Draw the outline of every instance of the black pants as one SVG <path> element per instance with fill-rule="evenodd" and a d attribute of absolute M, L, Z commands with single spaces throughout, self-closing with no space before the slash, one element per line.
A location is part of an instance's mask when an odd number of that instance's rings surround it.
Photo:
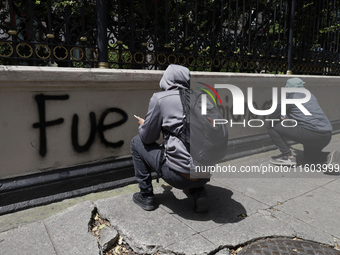
<path fill-rule="evenodd" d="M 325 133 L 316 132 L 303 128 L 298 125 L 294 127 L 285 127 L 280 124 L 282 123 L 277 123 L 273 128 L 269 123 L 267 126 L 267 130 L 273 142 L 279 149 L 283 155 L 287 156 L 291 156 L 292 154 L 285 140 L 285 138 L 293 141 L 299 143 L 303 144 L 304 150 L 304 158 L 309 161 L 318 162 L 322 162 L 322 163 L 327 161 L 327 154 L 321 153 L 322 149 L 328 145 L 331 140 L 332 132 L 323 132 Z"/>
<path fill-rule="evenodd" d="M 134 164 L 135 173 L 136 179 L 138 182 L 141 193 L 149 194 L 153 192 L 151 172 L 159 169 L 161 149 L 160 145 L 156 143 L 148 144 L 144 144 L 141 140 L 139 134 L 131 140 L 131 151 Z M 187 189 L 203 187 L 210 179 L 203 179 L 197 182 L 187 179 L 181 175 L 176 171 L 169 169 L 165 161 L 160 168 L 161 169 L 162 179 L 172 186 L 179 189 Z"/>

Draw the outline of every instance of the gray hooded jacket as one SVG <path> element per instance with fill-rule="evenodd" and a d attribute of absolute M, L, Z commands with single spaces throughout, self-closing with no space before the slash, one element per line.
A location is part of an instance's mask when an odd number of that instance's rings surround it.
<path fill-rule="evenodd" d="M 287 113 L 289 117 L 296 120 L 300 126 L 309 130 L 321 133 L 328 133 L 332 131 L 332 126 L 330 122 L 324 113 L 319 105 L 317 100 L 313 94 L 311 94 L 311 99 L 307 103 L 302 104 L 312 115 L 304 115 L 299 108 L 295 105 L 291 104 L 287 105 Z M 288 93 L 287 97 L 293 99 L 297 99 L 304 98 L 306 94 L 300 93 Z"/>
<path fill-rule="evenodd" d="M 328 119 L 322 110 L 317 100 L 313 94 L 311 94 L 311 99 L 307 102 L 302 104 L 312 115 L 306 115 L 294 104 L 288 104 L 286 108 L 287 115 L 292 119 L 296 120 L 299 126 L 312 131 L 320 133 L 324 133 L 328 135 L 332 130 L 332 126 Z M 286 87 L 291 88 L 304 88 L 305 83 L 301 79 L 296 77 L 297 78 L 292 78 L 287 80 Z M 286 98 L 293 99 L 300 99 L 305 97 L 305 93 L 299 93 L 296 92 L 292 93 L 288 93 Z M 280 119 L 281 108 L 281 104 L 279 103 L 277 108 L 274 113 L 271 114 L 271 118 L 276 118 Z"/>
<path fill-rule="evenodd" d="M 159 139 L 162 129 L 165 129 L 171 132 L 178 133 L 182 130 L 183 124 L 182 120 L 183 116 L 183 110 L 178 88 L 190 88 L 190 72 L 188 68 L 177 65 L 170 65 L 165 71 L 159 85 L 163 91 L 161 92 L 154 93 L 150 100 L 148 111 L 145 117 L 145 122 L 139 126 L 139 134 L 142 141 L 146 144 L 152 143 Z M 190 155 L 182 142 L 177 137 L 171 136 L 170 137 L 167 144 L 166 161 L 169 168 L 176 171 L 184 173 L 190 173 Z"/>
<path fill-rule="evenodd" d="M 297 106 L 293 104 L 289 104 L 286 109 L 288 114 L 290 118 L 295 119 L 301 127 L 317 132 L 322 133 L 328 133 L 332 131 L 332 126 L 328 119 L 324 113 L 319 105 L 317 100 L 313 94 L 311 94 L 311 99 L 307 102 L 302 105 L 312 114 L 310 115 L 304 115 L 301 111 Z M 304 88 L 305 83 L 299 78 L 295 77 L 287 80 L 286 87 Z M 288 98 L 293 99 L 298 99 L 303 98 L 306 96 L 302 93 L 288 93 Z"/>

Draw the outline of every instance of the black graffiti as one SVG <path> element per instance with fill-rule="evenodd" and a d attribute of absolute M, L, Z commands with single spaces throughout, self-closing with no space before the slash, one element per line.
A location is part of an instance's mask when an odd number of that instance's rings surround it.
<path fill-rule="evenodd" d="M 245 114 L 243 115 L 233 115 L 233 106 L 230 107 L 227 105 L 225 107 L 221 106 L 218 106 L 222 114 L 226 120 L 230 120 L 230 117 L 234 122 L 241 121 L 243 120 L 241 119 L 247 119 L 247 120 L 259 118 L 259 116 L 253 113 L 249 110 L 247 102 L 244 103 Z M 272 100 L 268 100 L 263 103 L 261 109 L 259 110 L 265 110 L 270 109 L 270 108 L 272 105 Z M 258 106 L 258 104 L 254 101 L 253 100 L 253 105 L 255 109 L 259 109 Z M 226 96 L 225 100 L 227 104 L 228 103 L 228 96 Z M 266 119 L 268 117 L 266 116 L 261 116 L 262 119 Z"/>
<path fill-rule="evenodd" d="M 104 132 L 109 129 L 119 126 L 126 122 L 128 118 L 127 114 L 122 110 L 117 108 L 110 108 L 103 112 L 99 121 L 98 129 L 100 138 L 103 144 L 104 144 L 107 146 L 115 148 L 120 147 L 124 144 L 124 141 L 121 140 L 117 142 L 113 143 L 106 140 L 104 136 Z M 113 113 L 114 112 L 119 113 L 122 117 L 122 119 L 116 122 L 106 125 L 104 125 L 104 121 L 106 117 L 109 113 Z"/>
<path fill-rule="evenodd" d="M 252 119 L 257 118 L 257 115 L 254 114 L 249 110 L 247 102 L 245 102 L 244 105 L 245 112 L 244 119 L 248 119 L 248 120 Z M 241 121 L 243 116 L 244 115 L 238 115 L 236 116 L 232 114 L 233 110 L 233 106 L 231 106 L 230 109 L 230 113 L 233 121 Z M 257 104 L 254 100 L 253 102 L 253 105 L 256 110 L 257 108 Z"/>
<path fill-rule="evenodd" d="M 66 100 L 70 97 L 67 95 L 61 95 L 57 96 L 53 95 L 48 95 L 40 94 L 35 96 L 35 99 L 38 105 L 39 118 L 39 122 L 33 124 L 34 129 L 35 128 L 39 128 L 40 138 L 40 147 L 39 152 L 41 156 L 45 156 L 47 152 L 46 128 L 51 126 L 60 124 L 64 122 L 64 119 L 62 118 L 50 121 L 46 121 L 46 112 L 45 101 L 48 100 Z"/>
<path fill-rule="evenodd" d="M 71 136 L 72 144 L 75 151 L 80 153 L 89 150 L 95 138 L 96 130 L 96 117 L 95 113 L 92 112 L 88 115 L 90 116 L 90 120 L 91 126 L 90 133 L 89 137 L 87 141 L 83 146 L 79 145 L 78 138 L 78 123 L 79 119 L 77 114 L 74 114 L 72 121 Z"/>
<path fill-rule="evenodd" d="M 273 103 L 272 104 L 272 100 L 271 98 L 268 102 L 268 100 L 264 102 L 263 106 L 262 104 L 262 109 L 265 110 L 270 109 Z M 263 119 L 266 119 L 267 116 L 263 116 Z"/>
<path fill-rule="evenodd" d="M 229 100 L 229 96 L 225 96 L 225 100 L 226 106 L 219 105 L 217 106 L 219 109 L 222 115 L 225 119 L 229 121 L 231 119 L 235 122 L 245 120 L 247 119 L 248 121 L 252 119 L 256 119 L 260 117 L 249 110 L 247 102 L 244 102 L 244 107 L 245 111 L 244 115 L 233 115 L 233 104 L 230 108 L 228 104 Z M 265 101 L 262 105 L 261 109 L 258 108 L 258 104 L 254 101 L 253 102 L 253 107 L 256 109 L 261 110 L 265 110 L 269 109 L 272 105 L 272 99 Z M 268 116 L 261 115 L 261 119 L 265 120 Z M 217 100 L 217 97 L 214 99 Z"/>
<path fill-rule="evenodd" d="M 255 119 L 259 116 L 251 112 L 250 111 L 248 105 L 249 104 L 245 104 L 245 109 L 247 109 L 247 113 L 245 114 L 248 114 L 248 121 L 251 119 Z M 254 101 L 253 102 L 253 107 L 256 109 L 258 109 L 257 103 Z"/>
<path fill-rule="evenodd" d="M 100 116 L 98 125 L 97 127 L 96 120 L 96 115 L 94 112 L 90 112 L 89 115 L 91 128 L 90 129 L 89 136 L 85 144 L 81 145 L 79 143 L 78 132 L 79 134 L 78 128 L 79 118 L 77 114 L 73 114 L 71 129 L 71 140 L 73 148 L 76 152 L 80 153 L 88 151 L 95 140 L 95 136 L 97 132 L 101 141 L 104 145 L 108 147 L 117 148 L 121 147 L 124 143 L 123 139 L 116 142 L 108 141 L 105 137 L 104 133 L 108 130 L 112 129 L 119 126 L 123 124 L 127 121 L 128 117 L 125 111 L 118 108 L 108 108 Z M 46 128 L 52 126 L 64 123 L 64 119 L 62 118 L 50 121 L 46 121 L 46 111 L 45 100 L 65 100 L 69 99 L 69 95 L 48 95 L 40 94 L 35 96 L 36 101 L 38 106 L 39 118 L 39 122 L 33 124 L 33 128 L 39 128 L 39 133 L 40 145 L 39 154 L 43 157 L 45 157 L 47 150 L 47 141 Z M 121 117 L 119 120 L 109 124 L 104 124 L 106 117 L 111 113 L 118 113 Z"/>

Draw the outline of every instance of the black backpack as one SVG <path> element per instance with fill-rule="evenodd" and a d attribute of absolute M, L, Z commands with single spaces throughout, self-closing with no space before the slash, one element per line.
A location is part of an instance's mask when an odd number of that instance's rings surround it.
<path fill-rule="evenodd" d="M 206 93 L 200 90 L 186 89 L 180 89 L 179 92 L 183 108 L 183 130 L 178 134 L 166 132 L 164 135 L 163 144 L 166 148 L 166 143 L 170 134 L 179 138 L 183 143 L 185 145 L 193 160 L 194 165 L 210 166 L 223 161 L 227 154 L 228 142 L 228 131 L 226 125 L 216 124 L 214 128 L 213 121 L 215 119 L 224 119 L 217 106 L 207 97 L 207 115 L 201 115 L 201 95 Z"/>
<path fill-rule="evenodd" d="M 228 142 L 228 131 L 226 125 L 216 124 L 214 125 L 214 119 L 224 119 L 217 106 L 207 97 L 207 103 L 206 107 L 207 111 L 207 115 L 202 115 L 201 111 L 202 111 L 201 97 L 204 92 L 200 90 L 184 89 L 180 89 L 180 96 L 183 108 L 183 129 L 179 137 L 186 146 L 195 163 L 206 166 L 213 165 L 222 161 L 227 156 Z"/>

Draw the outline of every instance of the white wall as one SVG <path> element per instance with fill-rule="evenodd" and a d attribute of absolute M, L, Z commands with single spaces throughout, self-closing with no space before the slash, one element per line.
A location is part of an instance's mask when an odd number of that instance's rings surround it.
<path fill-rule="evenodd" d="M 0 66 L 0 139 L 1 143 L 0 152 L 0 179 L 23 175 L 41 171 L 45 171 L 113 158 L 125 157 L 130 155 L 129 143 L 132 137 L 137 134 L 137 122 L 133 115 L 144 116 L 147 111 L 148 103 L 152 93 L 159 91 L 159 84 L 163 71 L 123 70 L 34 67 Z M 211 85 L 218 84 L 232 84 L 240 87 L 247 99 L 246 87 L 253 87 L 254 93 L 254 101 L 260 110 L 271 101 L 272 95 L 271 87 L 283 87 L 287 79 L 295 76 L 255 74 L 212 73 L 192 72 L 192 87 L 202 86 L 199 82 Z M 306 86 L 318 99 L 320 104 L 330 120 L 340 120 L 340 107 L 339 98 L 340 94 L 339 77 L 298 76 L 306 82 Z M 264 133 L 265 128 L 252 128 L 236 125 L 232 128 L 228 127 L 231 139 L 253 134 Z M 221 96 L 223 106 L 220 106 L 226 119 L 231 120 L 232 97 L 229 91 L 221 88 L 217 93 Z M 73 145 L 77 136 L 82 149 Z M 92 129 L 94 139 L 84 146 L 89 138 Z M 78 116 L 78 128 L 73 124 L 75 116 Z M 119 122 L 123 123 L 113 127 L 107 126 Z M 246 122 L 249 117 L 249 112 L 246 107 Z M 115 147 L 106 143 L 118 143 Z M 94 127 L 91 128 L 90 113 Z M 57 123 L 49 123 L 56 120 L 60 121 Z M 243 116 L 239 121 L 243 121 Z"/>

